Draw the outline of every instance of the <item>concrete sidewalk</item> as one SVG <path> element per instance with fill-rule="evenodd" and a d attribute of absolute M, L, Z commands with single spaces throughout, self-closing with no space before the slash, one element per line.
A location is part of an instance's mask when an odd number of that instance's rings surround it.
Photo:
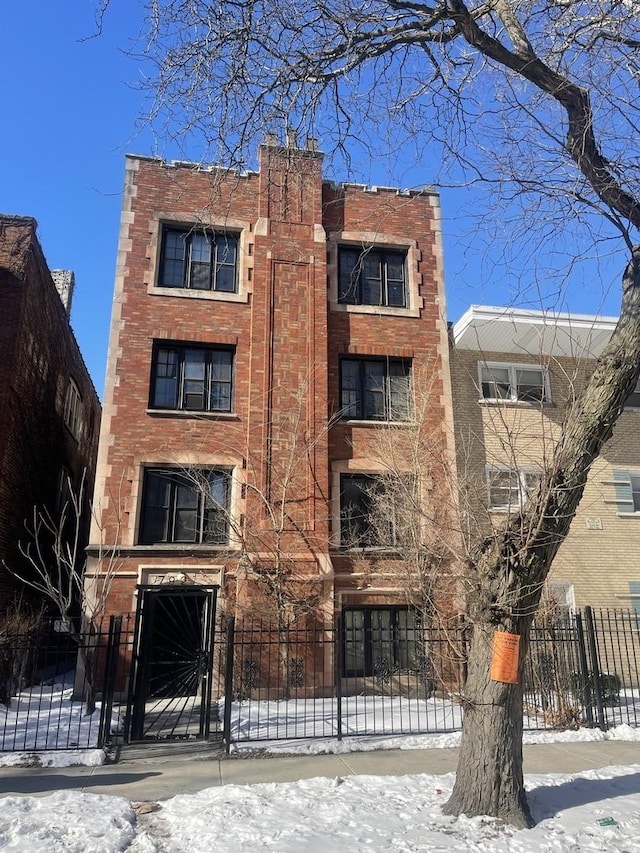
<path fill-rule="evenodd" d="M 116 795 L 135 801 L 153 801 L 167 799 L 177 794 L 192 794 L 206 788 L 232 784 L 249 784 L 269 782 L 284 782 L 321 776 L 331 778 L 342 776 L 368 774 L 374 775 L 441 774 L 455 771 L 458 749 L 424 749 L 420 750 L 385 750 L 328 755 L 251 758 L 226 758 L 198 756 L 138 758 L 98 767 L 48 768 L 0 768 L 0 795 L 25 794 L 41 796 L 56 790 L 71 789 L 94 793 Z M 640 744 L 634 742 L 605 741 L 529 745 L 524 747 L 524 773 L 570 773 L 612 765 L 640 764 Z"/>

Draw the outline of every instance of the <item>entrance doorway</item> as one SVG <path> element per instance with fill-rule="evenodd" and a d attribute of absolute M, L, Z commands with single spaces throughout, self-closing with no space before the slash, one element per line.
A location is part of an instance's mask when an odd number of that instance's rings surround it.
<path fill-rule="evenodd" d="M 126 730 L 130 741 L 207 739 L 210 733 L 213 632 L 217 587 L 146 587 L 142 586 L 138 588 L 139 600 L 136 627 L 135 655 Z"/>

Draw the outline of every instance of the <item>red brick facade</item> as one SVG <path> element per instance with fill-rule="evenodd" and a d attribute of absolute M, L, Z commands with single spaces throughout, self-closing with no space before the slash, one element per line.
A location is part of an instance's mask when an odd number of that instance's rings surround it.
<path fill-rule="evenodd" d="M 289 609 L 317 606 L 328 619 L 345 604 L 407 601 L 401 585 L 384 579 L 389 573 L 361 570 L 366 550 L 356 557 L 340 547 L 340 474 L 383 470 L 373 449 L 380 422 L 340 418 L 340 360 L 344 357 L 394 360 L 429 378 L 432 403 L 424 428 L 435 433 L 446 454 L 449 450 L 451 419 L 437 196 L 431 191 L 409 193 L 351 185 L 337 186 L 322 180 L 322 156 L 314 151 L 262 145 L 259 172 L 246 174 L 136 157 L 128 157 L 95 499 L 103 520 L 92 532 L 93 572 L 102 570 L 96 553 L 99 542 L 119 548 L 118 575 L 111 588 L 108 613 L 134 610 L 137 584 L 209 584 L 219 586 L 218 612 L 265 612 L 276 607 L 277 584 L 286 584 Z M 174 482 L 150 511 L 151 478 L 173 472 L 182 483 L 216 467 L 229 473 L 227 536 L 225 543 L 181 542 L 141 532 L 153 517 L 176 522 L 181 496 Z M 162 359 L 212 358 L 217 346 L 233 358 L 232 403 L 227 411 L 194 411 L 187 406 L 157 404 Z M 167 229 L 179 232 L 185 245 L 204 229 L 238 239 L 235 291 L 178 286 L 161 281 L 169 255 Z M 347 304 L 338 295 L 339 247 L 381 247 L 403 258 L 406 294 L 404 305 Z"/>
<path fill-rule="evenodd" d="M 17 541 L 25 539 L 25 520 L 33 518 L 34 507 L 46 507 L 55 514 L 62 469 L 79 485 L 83 469 L 87 470 L 87 498 L 93 489 L 100 415 L 99 401 L 69 324 L 69 320 L 36 237 L 36 221 L 30 218 L 0 215 L 0 612 L 8 608 L 21 586 L 2 566 L 22 567 Z M 71 383 L 78 398 L 74 434 L 65 420 L 65 405 L 69 421 L 67 398 Z M 88 511 L 80 542 L 87 543 L 89 520 Z"/>

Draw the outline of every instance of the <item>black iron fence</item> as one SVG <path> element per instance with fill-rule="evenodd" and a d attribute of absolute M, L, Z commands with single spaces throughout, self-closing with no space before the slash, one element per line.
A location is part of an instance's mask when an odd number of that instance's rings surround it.
<path fill-rule="evenodd" d="M 113 698 L 118 690 L 123 691 L 128 678 L 134 620 L 129 616 L 112 618 L 101 627 L 81 634 L 79 644 L 61 620 L 51 620 L 26 633 L 0 632 L 0 751 L 33 751 L 69 749 L 90 749 L 102 745 L 121 729 L 123 721 L 119 706 L 114 706 Z"/>
<path fill-rule="evenodd" d="M 145 739 L 163 740 L 218 739 L 227 745 L 301 739 L 448 733 L 461 729 L 465 657 L 465 627 L 459 623 L 445 631 L 424 625 L 414 618 L 390 618 L 388 609 L 366 619 L 347 618 L 333 627 L 301 622 L 291 625 L 229 620 L 213 629 L 204 647 L 189 647 L 189 679 L 176 691 L 181 679 L 171 678 L 172 692 L 163 681 L 165 658 L 150 668 L 140 632 L 134 633 L 135 616 L 113 617 L 99 629 L 83 634 L 79 645 L 58 621 L 26 634 L 0 634 L 0 750 L 82 749 L 126 743 L 137 732 Z M 640 722 L 640 617 L 633 611 L 583 609 L 569 618 L 541 623 L 532 628 L 524 681 L 524 729 L 588 726 L 604 729 L 623 724 L 637 727 Z M 186 663 L 179 636 L 171 650 L 179 667 Z M 141 683 L 147 669 L 156 675 L 154 685 Z"/>

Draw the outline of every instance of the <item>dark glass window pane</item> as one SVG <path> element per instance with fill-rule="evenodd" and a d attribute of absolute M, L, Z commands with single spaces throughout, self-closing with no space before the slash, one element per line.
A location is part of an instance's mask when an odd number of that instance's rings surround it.
<path fill-rule="evenodd" d="M 223 543 L 227 541 L 229 522 L 228 518 L 229 496 L 229 478 L 227 472 L 211 472 L 208 479 L 208 489 L 205 498 L 205 508 L 203 534 L 203 541 L 215 543 Z"/>
<path fill-rule="evenodd" d="M 169 230 L 164 233 L 163 257 L 163 261 L 159 284 L 166 287 L 184 287 L 184 282 L 185 236 L 182 232 Z"/>
<path fill-rule="evenodd" d="M 341 416 L 347 418 L 362 418 L 361 386 L 360 367 L 360 360 L 343 359 L 341 365 Z"/>
<path fill-rule="evenodd" d="M 369 252 L 364 259 L 361 292 L 361 300 L 362 304 L 373 305 L 378 305 L 382 304 L 382 266 L 380 257 L 377 253 Z"/>
<path fill-rule="evenodd" d="M 355 673 L 364 675 L 366 663 L 365 658 L 365 625 L 364 612 L 347 610 L 344 614 L 344 669 L 347 674 Z"/>
<path fill-rule="evenodd" d="M 410 415 L 410 391 L 411 387 L 409 366 L 404 362 L 389 362 L 389 392 L 390 398 L 389 405 L 390 409 L 389 416 L 389 420 L 408 420 Z"/>
<path fill-rule="evenodd" d="M 163 236 L 162 258 L 158 284 L 164 287 L 185 287 L 200 290 L 217 290 L 225 292 L 235 292 L 237 283 L 238 239 L 235 235 L 220 234 L 214 235 L 208 231 L 188 229 L 183 230 L 165 229 Z"/>
<path fill-rule="evenodd" d="M 196 470 L 190 475 L 179 473 L 146 470 L 144 477 L 140 538 L 142 544 L 181 542 L 225 544 L 228 540 L 229 484 L 229 473 L 225 471 L 208 471 Z"/>
<path fill-rule="evenodd" d="M 340 402 L 341 418 L 359 418 L 381 420 L 407 420 L 410 415 L 410 361 L 379 359 L 341 359 L 341 393 Z"/>
<path fill-rule="evenodd" d="M 406 297 L 405 254 L 400 252 L 369 249 L 362 252 L 356 249 L 340 248 L 339 253 L 339 284 L 338 291 L 339 301 L 347 304 L 380 305 L 395 307 L 406 307 Z"/>
<path fill-rule="evenodd" d="M 482 387 L 482 396 L 486 399 L 509 399 L 511 396 L 511 387 L 508 368 L 494 367 L 483 367 L 481 371 Z"/>
<path fill-rule="evenodd" d="M 189 410 L 203 410 L 205 406 L 206 350 L 188 349 L 183 351 L 183 373 L 182 408 Z"/>
<path fill-rule="evenodd" d="M 232 355 L 230 351 L 211 351 L 210 356 L 211 371 L 210 392 L 209 409 L 213 411 L 231 411 L 232 365 Z"/>
<path fill-rule="evenodd" d="M 344 671 L 347 676 L 375 676 L 384 678 L 401 671 L 416 670 L 417 662 L 417 624 L 415 611 L 410 608 L 393 606 L 388 608 L 380 607 L 345 610 L 343 614 L 344 636 Z"/>
<path fill-rule="evenodd" d="M 388 280 L 387 283 L 387 305 L 390 307 L 405 307 L 406 303 L 405 289 L 404 282 L 399 282 Z"/>
<path fill-rule="evenodd" d="M 361 265 L 360 252 L 356 250 L 341 249 L 339 256 L 339 301 L 348 304 L 357 304 L 359 301 L 359 282 Z"/>
<path fill-rule="evenodd" d="M 390 253 L 385 255 L 384 259 L 385 263 L 386 285 L 386 304 L 391 307 L 404 307 L 406 303 L 405 272 L 405 259 L 403 255 Z"/>
<path fill-rule="evenodd" d="M 235 267 L 227 266 L 217 268 L 215 280 L 215 290 L 222 292 L 235 292 L 236 288 L 236 274 Z"/>
<path fill-rule="evenodd" d="M 188 481 L 175 483 L 175 515 L 173 540 L 177 542 L 183 541 L 190 542 L 198 541 L 199 537 L 198 512 L 198 506 L 201 502 L 198 483 Z"/>
<path fill-rule="evenodd" d="M 216 291 L 227 292 L 235 292 L 236 288 L 237 246 L 237 239 L 230 235 L 218 235 L 216 239 L 216 256 L 215 279 L 214 287 Z"/>
<path fill-rule="evenodd" d="M 516 368 L 517 399 L 522 401 L 533 402 L 544 402 L 546 398 L 544 378 L 542 369 L 538 369 Z"/>
<path fill-rule="evenodd" d="M 212 247 L 211 240 L 207 234 L 203 232 L 194 232 L 191 236 L 191 263 L 197 263 L 210 264 L 211 260 L 211 249 Z"/>
<path fill-rule="evenodd" d="M 174 348 L 158 347 L 154 352 L 153 406 L 160 408 L 176 408 L 189 411 L 230 411 L 232 402 L 233 351 L 202 348 Z"/>
<path fill-rule="evenodd" d="M 143 544 L 166 541 L 168 533 L 168 524 L 171 495 L 171 482 L 169 478 L 159 473 L 146 472 L 144 486 L 141 540 Z"/>
<path fill-rule="evenodd" d="M 385 399 L 386 393 L 385 368 L 385 364 L 381 362 L 368 361 L 363 362 L 364 368 L 365 399 L 364 414 L 365 418 L 370 419 L 377 419 L 381 420 L 385 418 Z"/>
<path fill-rule="evenodd" d="M 184 269 L 184 264 L 182 260 L 166 260 L 164 266 L 164 272 L 162 280 L 162 286 L 169 287 L 184 287 L 183 277 Z"/>
<path fill-rule="evenodd" d="M 366 547 L 374 544 L 374 536 L 371 524 L 371 511 L 372 493 L 375 481 L 373 477 L 362 475 L 343 475 L 341 479 L 341 500 L 342 544 L 348 547 Z"/>
<path fill-rule="evenodd" d="M 153 406 L 157 408 L 176 408 L 177 404 L 178 372 L 178 352 L 173 349 L 159 348 L 156 353 L 155 362 L 155 376 Z"/>

